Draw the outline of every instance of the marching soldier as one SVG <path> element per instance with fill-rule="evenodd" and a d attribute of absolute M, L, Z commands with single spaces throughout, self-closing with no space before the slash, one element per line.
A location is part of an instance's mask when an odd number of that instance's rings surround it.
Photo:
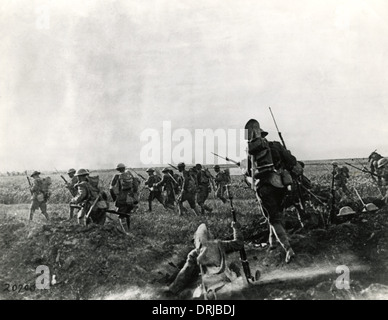
<path fill-rule="evenodd" d="M 196 192 L 197 186 L 196 179 L 189 171 L 185 170 L 185 164 L 182 162 L 178 164 L 178 169 L 181 174 L 182 181 L 181 190 L 179 195 L 177 199 L 178 201 L 179 215 L 183 215 L 184 207 L 183 202 L 187 201 L 192 209 L 193 209 L 196 215 L 199 215 L 199 212 L 196 206 L 195 199 Z"/>
<path fill-rule="evenodd" d="M 135 196 L 138 191 L 138 185 L 130 171 L 126 169 L 125 164 L 119 163 L 116 168 L 119 173 L 114 176 L 111 182 L 110 187 L 110 193 L 115 203 L 118 212 L 121 212 L 127 215 L 119 215 L 120 223 L 124 231 L 128 234 L 130 227 L 130 214 L 134 208 L 138 204 L 138 200 L 136 200 Z"/>
<path fill-rule="evenodd" d="M 220 166 L 215 164 L 214 169 L 216 173 L 215 180 L 217 190 L 216 191 L 216 196 L 224 203 L 228 202 L 227 201 L 227 200 L 224 195 L 225 195 L 226 189 L 226 185 L 231 183 L 230 182 L 230 176 L 224 171 L 220 171 Z"/>
<path fill-rule="evenodd" d="M 42 180 L 39 175 L 41 174 L 40 172 L 36 171 L 35 171 L 30 175 L 33 179 L 31 190 L 32 198 L 31 196 L 32 203 L 31 203 L 29 220 L 32 221 L 35 210 L 39 208 L 47 220 L 49 220 L 49 218 L 47 212 L 47 196 L 44 192 L 43 188 L 43 184 Z"/>
<path fill-rule="evenodd" d="M 165 208 L 165 205 L 161 189 L 157 184 L 161 181 L 160 177 L 154 173 L 156 171 L 152 168 L 150 168 L 145 171 L 147 172 L 149 176 L 147 180 L 145 181 L 145 185 L 147 186 L 150 192 L 148 198 L 149 212 L 152 212 L 152 201 L 156 198 Z"/>
<path fill-rule="evenodd" d="M 196 164 L 197 178 L 198 185 L 197 190 L 197 202 L 201 209 L 201 213 L 205 215 L 205 211 L 212 212 L 212 209 L 205 204 L 205 202 L 207 199 L 211 190 L 211 181 L 212 177 L 209 172 L 203 169 L 201 164 Z"/>
<path fill-rule="evenodd" d="M 75 186 L 78 182 L 78 180 L 76 176 L 75 177 L 76 170 L 72 168 L 70 169 L 69 169 L 67 173 L 70 179 L 70 180 L 66 185 L 66 187 L 69 191 L 73 197 L 75 197 L 77 193 L 77 189 Z M 70 221 L 73 217 L 75 208 L 71 206 L 71 202 L 69 205 L 70 209 L 69 215 L 69 219 Z"/>
<path fill-rule="evenodd" d="M 71 201 L 71 205 L 77 205 L 81 207 L 80 211 L 78 212 L 77 217 L 78 224 L 82 225 L 86 225 L 85 217 L 89 212 L 93 204 L 96 199 L 97 195 L 91 193 L 91 189 L 88 180 L 89 172 L 84 169 L 80 169 L 73 175 L 77 178 L 77 182 L 74 186 L 77 188 L 77 192 Z"/>
<path fill-rule="evenodd" d="M 175 189 L 178 184 L 178 182 L 174 177 L 172 172 L 173 171 L 168 168 L 164 168 L 162 171 L 163 175 L 162 179 L 154 185 L 154 187 L 159 188 L 164 188 L 167 194 L 165 202 L 166 207 L 170 209 L 174 209 L 175 197 Z"/>
<path fill-rule="evenodd" d="M 286 232 L 284 228 L 283 205 L 287 190 L 292 185 L 291 171 L 298 176 L 302 173 L 297 170 L 302 166 L 298 166 L 296 158 L 277 141 L 269 142 L 265 139 L 268 133 L 260 128 L 259 124 L 256 120 L 252 119 L 248 121 L 245 127 L 248 133 L 248 159 L 245 174 L 253 179 L 250 181 L 251 187 L 255 189 L 258 199 L 262 204 L 264 214 L 268 220 L 269 224 L 269 240 L 270 248 L 274 247 L 274 241 L 277 240 L 286 252 L 285 262 L 289 263 L 291 259 L 295 254 L 289 242 Z"/>

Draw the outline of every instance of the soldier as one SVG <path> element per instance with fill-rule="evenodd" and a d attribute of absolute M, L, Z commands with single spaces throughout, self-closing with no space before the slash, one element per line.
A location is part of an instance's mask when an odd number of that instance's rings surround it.
<path fill-rule="evenodd" d="M 349 171 L 347 167 L 346 166 L 342 167 L 339 167 L 338 162 L 334 161 L 332 163 L 333 167 L 334 181 L 336 190 L 341 194 L 341 198 L 344 193 L 347 197 L 351 197 L 351 194 L 346 184 L 349 177 Z"/>
<path fill-rule="evenodd" d="M 199 212 L 196 206 L 195 199 L 197 185 L 195 177 L 186 170 L 185 169 L 185 164 L 182 162 L 178 164 L 178 169 L 181 174 L 182 181 L 181 190 L 179 195 L 177 199 L 178 201 L 179 215 L 183 215 L 184 207 L 183 202 L 187 201 L 192 209 L 193 209 L 196 215 L 199 215 Z"/>
<path fill-rule="evenodd" d="M 136 200 L 135 196 L 138 191 L 138 185 L 130 171 L 126 169 L 125 164 L 119 163 L 116 168 L 119 173 L 114 176 L 111 182 L 110 187 L 110 192 L 113 199 L 118 212 L 121 212 L 127 215 L 119 215 L 119 220 L 124 232 L 129 233 L 130 225 L 130 214 L 134 208 L 138 204 L 138 200 Z"/>
<path fill-rule="evenodd" d="M 78 182 L 75 186 L 77 189 L 77 194 L 72 198 L 71 203 L 73 205 L 78 206 L 81 208 L 77 215 L 78 224 L 83 225 L 88 225 L 92 221 L 99 224 L 104 224 L 106 215 L 103 209 L 98 202 L 100 199 L 100 192 L 91 186 L 88 179 L 90 173 L 85 169 L 80 169 L 76 171 L 74 176 L 77 177 Z M 105 203 L 104 207 L 107 209 L 107 205 Z"/>
<path fill-rule="evenodd" d="M 147 180 L 146 179 L 145 184 L 148 188 L 150 192 L 148 198 L 149 212 L 152 212 L 152 201 L 156 198 L 165 208 L 165 205 L 161 189 L 159 186 L 155 186 L 157 183 L 161 181 L 161 178 L 157 175 L 154 174 L 155 170 L 152 168 L 150 168 L 146 170 L 149 176 Z"/>
<path fill-rule="evenodd" d="M 178 182 L 174 177 L 172 172 L 173 171 L 168 168 L 164 168 L 162 171 L 163 175 L 162 179 L 154 185 L 154 188 L 163 188 L 166 192 L 167 196 L 166 197 L 165 204 L 166 208 L 173 209 L 176 207 L 174 206 L 175 200 L 175 189 L 178 184 Z"/>
<path fill-rule="evenodd" d="M 218 270 L 212 274 L 221 274 L 226 268 L 225 254 L 228 253 L 241 250 L 244 245 L 244 239 L 242 235 L 241 228 L 238 222 L 232 222 L 231 225 L 234 235 L 233 240 L 218 240 L 214 239 L 211 233 L 207 229 L 205 224 L 201 224 L 194 235 L 194 240 L 195 248 L 188 254 L 186 262 L 166 291 L 166 294 L 171 295 L 169 294 L 177 295 L 198 275 L 200 270 L 199 265 L 204 266 L 210 270 L 206 270 L 210 274 L 211 268 L 215 266 Z"/>
<path fill-rule="evenodd" d="M 217 189 L 216 194 L 219 199 L 224 203 L 228 202 L 227 201 L 227 199 L 223 196 L 225 195 L 226 187 L 224 187 L 228 184 L 230 184 L 230 176 L 224 171 L 220 171 L 220 166 L 215 164 L 214 169 L 216 173 L 215 180 Z"/>
<path fill-rule="evenodd" d="M 197 190 L 197 202 L 201 209 L 201 213 L 205 215 L 205 211 L 212 212 L 212 209 L 205 204 L 205 202 L 207 199 L 211 190 L 211 181 L 212 177 L 210 173 L 207 171 L 203 169 L 201 164 L 196 164 L 197 178 L 198 185 Z"/>
<path fill-rule="evenodd" d="M 72 168 L 70 169 L 69 169 L 67 173 L 70 179 L 70 180 L 66 185 L 66 187 L 69 191 L 74 198 L 77 194 L 77 189 L 75 186 L 78 182 L 78 180 L 76 176 L 75 177 L 76 170 Z M 75 208 L 71 206 L 71 202 L 69 205 L 70 209 L 69 215 L 69 219 L 70 221 L 73 217 Z"/>
<path fill-rule="evenodd" d="M 32 203 L 31 203 L 29 220 L 31 221 L 33 220 L 33 216 L 36 209 L 40 208 L 41 212 L 45 217 L 48 221 L 49 219 L 47 212 L 47 195 L 44 193 L 43 188 L 43 184 L 42 180 L 39 175 L 42 173 L 35 171 L 30 175 L 33 179 L 31 190 L 32 198 L 31 196 Z"/>
<path fill-rule="evenodd" d="M 289 263 L 291 259 L 295 254 L 289 242 L 284 226 L 283 207 L 286 194 L 292 183 L 290 172 L 300 175 L 296 170 L 302 166 L 297 166 L 297 159 L 277 141 L 268 142 L 265 138 L 268 133 L 260 128 L 259 124 L 256 120 L 252 119 L 247 122 L 245 129 L 248 131 L 248 159 L 245 174 L 253 179 L 250 181 L 251 187 L 255 189 L 259 202 L 262 203 L 263 212 L 267 219 L 269 224 L 269 239 L 270 249 L 274 248 L 274 241 L 278 241 L 286 252 L 285 262 Z"/>
<path fill-rule="evenodd" d="M 380 171 L 381 175 L 381 184 L 383 191 L 383 195 L 385 192 L 385 196 L 383 198 L 383 199 L 387 205 L 388 203 L 388 187 L 387 189 L 388 183 L 388 159 L 386 158 L 380 158 L 382 159 L 378 160 L 377 169 Z"/>

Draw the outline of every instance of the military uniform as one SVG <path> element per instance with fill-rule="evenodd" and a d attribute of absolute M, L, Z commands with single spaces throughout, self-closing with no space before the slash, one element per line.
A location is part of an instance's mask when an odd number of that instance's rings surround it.
<path fill-rule="evenodd" d="M 295 254 L 290 245 L 284 226 L 284 217 L 283 213 L 284 207 L 284 201 L 288 186 L 292 185 L 292 179 L 290 173 L 297 164 L 296 158 L 277 141 L 269 142 L 264 138 L 268 133 L 261 129 L 258 122 L 252 119 L 248 122 L 246 128 L 251 121 L 253 122 L 248 140 L 248 169 L 246 174 L 260 181 L 255 187 L 258 196 L 262 202 L 263 212 L 267 219 L 269 224 L 269 243 L 273 248 L 275 237 L 286 251 L 286 262 L 288 263 Z"/>
<path fill-rule="evenodd" d="M 148 188 L 150 190 L 148 198 L 149 212 L 153 211 L 152 210 L 152 202 L 155 198 L 156 199 L 165 207 L 165 201 L 163 197 L 161 187 L 157 186 L 154 185 L 158 184 L 161 180 L 161 178 L 157 175 L 154 174 L 154 170 L 152 169 L 145 170 L 150 174 L 148 178 L 145 182 L 145 184 Z"/>
<path fill-rule="evenodd" d="M 334 163 L 333 167 L 334 179 L 334 184 L 335 188 L 341 195 L 344 194 L 348 197 L 351 197 L 351 193 L 347 187 L 347 180 L 349 177 L 349 175 L 346 167 L 339 167 L 338 164 Z"/>
<path fill-rule="evenodd" d="M 158 182 L 155 185 L 156 188 L 162 188 L 166 191 L 166 195 L 167 194 L 165 203 L 166 207 L 172 209 L 174 208 L 175 198 L 175 192 L 177 185 L 177 180 L 173 179 L 172 172 L 168 168 L 164 168 L 162 171 L 163 175 L 162 179 Z"/>
<path fill-rule="evenodd" d="M 225 172 L 224 171 L 220 171 L 220 168 L 217 164 L 214 168 L 216 172 L 215 180 L 216 186 L 216 196 L 224 203 L 228 202 L 227 201 L 226 197 L 225 199 L 226 185 L 230 183 L 230 179 L 229 175 Z"/>
<path fill-rule="evenodd" d="M 76 174 L 77 177 L 83 176 L 75 186 L 77 189 L 77 194 L 71 199 L 71 204 L 77 205 L 81 207 L 77 215 L 78 223 L 83 225 L 87 225 L 91 222 L 102 225 L 105 223 L 106 215 L 105 209 L 108 207 L 106 201 L 100 199 L 100 195 L 99 191 L 94 193 L 90 184 L 87 177 L 90 174 L 84 169 L 79 169 Z M 86 217 L 90 210 L 91 208 L 91 211 L 88 217 Z"/>
<path fill-rule="evenodd" d="M 183 202 L 187 201 L 192 209 L 193 209 L 196 215 L 199 215 L 198 209 L 197 209 L 195 201 L 197 185 L 197 182 L 193 174 L 183 168 L 186 166 L 182 163 L 177 165 L 181 173 L 181 180 L 182 182 L 180 194 L 178 197 L 178 202 L 179 214 L 182 215 L 184 210 Z"/>
<path fill-rule="evenodd" d="M 76 176 L 72 174 L 74 174 L 77 171 L 73 169 L 69 169 L 67 173 L 69 174 L 70 180 L 66 185 L 66 187 L 69 191 L 71 193 L 72 197 L 75 197 L 77 194 L 77 189 L 76 185 L 78 182 L 78 180 Z M 72 219 L 74 215 L 74 212 L 75 208 L 71 206 L 71 202 L 69 205 L 70 206 L 70 210 L 69 213 L 70 219 Z"/>
<path fill-rule="evenodd" d="M 222 261 L 224 253 L 228 253 L 238 251 L 242 249 L 244 245 L 244 240 L 239 225 L 233 222 L 232 226 L 234 234 L 233 240 L 214 240 L 211 235 L 208 235 L 209 238 L 202 242 L 195 239 L 195 244 L 196 248 L 191 251 L 188 255 L 185 263 L 173 282 L 169 286 L 169 291 L 174 294 L 178 294 L 191 282 L 196 278 L 197 278 L 200 270 L 198 265 L 200 262 L 202 266 L 209 267 L 220 267 L 226 261 Z M 203 227 L 203 225 L 200 225 L 197 231 Z"/>
<path fill-rule="evenodd" d="M 205 215 L 205 211 L 212 212 L 212 209 L 205 204 L 205 202 L 207 199 L 211 190 L 211 178 L 212 178 L 209 172 L 201 168 L 197 168 L 197 180 L 198 184 L 197 191 L 197 202 L 201 209 L 201 213 Z"/>
<path fill-rule="evenodd" d="M 136 198 L 136 194 L 138 191 L 138 185 L 135 181 L 133 176 L 129 171 L 125 171 L 125 167 L 123 164 L 119 164 L 116 169 L 120 171 L 120 173 L 116 174 L 113 178 L 110 185 L 111 194 L 115 203 L 118 212 L 124 213 L 128 215 L 119 215 L 121 225 L 125 232 L 129 233 L 130 223 L 130 219 L 129 215 L 135 207 L 138 203 L 138 200 Z M 111 191 L 115 190 L 115 192 Z"/>
<path fill-rule="evenodd" d="M 31 190 L 31 194 L 32 194 L 31 198 L 32 202 L 30 208 L 30 215 L 29 220 L 32 221 L 35 210 L 40 209 L 42 214 L 43 214 L 48 221 L 49 217 L 48 219 L 47 208 L 47 195 L 45 195 L 42 188 L 43 184 L 42 180 L 39 176 L 40 172 L 35 171 L 31 176 L 33 179 Z"/>

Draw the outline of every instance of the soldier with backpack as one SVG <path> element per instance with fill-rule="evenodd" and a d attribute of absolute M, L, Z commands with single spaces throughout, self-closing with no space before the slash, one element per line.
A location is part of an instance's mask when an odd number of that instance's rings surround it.
<path fill-rule="evenodd" d="M 108 209 L 107 201 L 107 197 L 105 193 L 101 193 L 98 185 L 99 177 L 90 177 L 89 172 L 85 169 L 80 169 L 76 171 L 75 175 L 77 178 L 78 182 L 75 186 L 77 189 L 77 194 L 72 198 L 71 203 L 73 205 L 81 207 L 81 208 L 77 215 L 78 224 L 83 225 L 87 225 L 91 222 L 99 224 L 104 224 L 106 217 L 106 209 Z"/>
<path fill-rule="evenodd" d="M 49 197 L 49 192 L 48 190 L 49 184 L 44 185 L 44 181 L 40 177 L 41 172 L 35 171 L 31 174 L 33 181 L 30 189 L 31 191 L 31 198 L 32 202 L 30 207 L 30 211 L 29 220 L 32 221 L 35 210 L 39 208 L 47 220 L 49 219 L 47 212 L 47 201 Z"/>
<path fill-rule="evenodd" d="M 177 198 L 178 202 L 179 215 L 183 215 L 184 207 L 183 202 L 187 201 L 197 216 L 199 212 L 196 206 L 195 199 L 197 187 L 197 183 L 195 175 L 185 169 L 185 164 L 182 162 L 177 165 L 178 169 L 181 174 L 182 182 L 181 189 L 180 193 Z"/>
<path fill-rule="evenodd" d="M 148 179 L 144 182 L 147 187 L 148 187 L 149 191 L 148 202 L 149 212 L 152 212 L 152 203 L 154 199 L 157 199 L 165 208 L 165 201 L 163 197 L 161 187 L 157 184 L 162 180 L 159 176 L 154 173 L 156 171 L 152 168 L 148 168 L 146 171 L 149 175 Z"/>
<path fill-rule="evenodd" d="M 210 173 L 206 170 L 203 169 L 201 164 L 196 164 L 197 178 L 198 185 L 197 190 L 197 202 L 201 209 L 201 213 L 205 215 L 205 211 L 212 212 L 212 209 L 205 204 L 205 202 L 207 199 L 211 190 L 211 181 L 212 177 Z"/>
<path fill-rule="evenodd" d="M 162 171 L 163 175 L 162 179 L 154 185 L 154 187 L 159 188 L 163 188 L 166 192 L 167 195 L 165 200 L 165 204 L 166 208 L 170 209 L 174 209 L 176 207 L 174 206 L 175 200 L 175 191 L 178 184 L 178 181 L 174 178 L 172 170 L 168 168 L 164 168 Z"/>
<path fill-rule="evenodd" d="M 73 197 L 75 197 L 77 193 L 77 189 L 75 186 L 78 182 L 78 180 L 76 176 L 75 177 L 76 170 L 72 168 L 68 170 L 67 173 L 70 179 L 71 180 L 67 182 L 65 187 L 67 188 Z M 73 217 L 75 208 L 70 204 L 69 220 L 71 220 Z"/>
<path fill-rule="evenodd" d="M 301 175 L 301 171 L 296 159 L 282 144 L 276 141 L 270 142 L 266 140 L 267 132 L 261 129 L 259 124 L 256 120 L 252 119 L 247 122 L 245 128 L 247 133 L 248 147 L 247 151 L 248 153 L 247 166 L 245 174 L 251 178 L 251 186 L 255 191 L 262 204 L 264 214 L 268 220 L 269 224 L 269 239 L 270 249 L 274 249 L 276 240 L 280 243 L 286 253 L 285 262 L 289 263 L 291 259 L 295 254 L 289 242 L 284 226 L 284 219 L 283 215 L 284 201 L 286 194 L 291 187 L 293 181 L 290 173 L 293 172 L 296 176 Z"/>
<path fill-rule="evenodd" d="M 226 189 L 226 185 L 231 183 L 229 182 L 231 182 L 230 176 L 226 170 L 222 171 L 220 169 L 220 165 L 216 165 L 213 167 L 216 173 L 215 179 L 216 187 L 216 196 L 224 203 L 228 202 L 227 201 L 227 200 L 224 195 L 225 195 Z"/>
<path fill-rule="evenodd" d="M 138 199 L 135 197 L 138 192 L 138 184 L 129 170 L 126 170 L 126 166 L 122 163 L 119 163 L 116 168 L 119 173 L 114 176 L 111 182 L 110 187 L 110 193 L 114 201 L 118 212 L 124 213 L 127 215 L 119 215 L 119 220 L 124 232 L 129 233 L 130 225 L 130 214 L 138 203 Z"/>

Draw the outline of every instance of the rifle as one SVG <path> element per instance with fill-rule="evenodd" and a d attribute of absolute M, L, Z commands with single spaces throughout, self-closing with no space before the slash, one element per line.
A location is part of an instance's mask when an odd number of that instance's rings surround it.
<path fill-rule="evenodd" d="M 145 177 L 138 173 L 133 169 L 130 170 L 142 179 L 142 180 L 146 181 L 147 179 Z"/>
<path fill-rule="evenodd" d="M 168 163 L 169 166 L 178 171 L 179 171 L 179 169 L 171 164 Z"/>
<path fill-rule="evenodd" d="M 55 170 L 60 176 L 67 185 L 68 183 L 66 179 L 65 179 L 63 175 L 61 175 L 59 171 L 55 168 L 54 167 Z"/>
<path fill-rule="evenodd" d="M 238 162 L 234 160 L 227 157 L 223 157 L 215 153 L 211 152 L 212 154 L 220 158 L 225 159 L 225 160 L 233 163 L 237 165 L 238 166 L 240 166 L 240 162 Z"/>
<path fill-rule="evenodd" d="M 31 196 L 33 194 L 32 189 L 31 191 L 32 185 L 30 179 L 27 172 L 26 170 L 25 172 L 27 179 L 30 189 Z"/>
<path fill-rule="evenodd" d="M 249 284 L 254 281 L 255 281 L 255 277 L 252 276 L 251 273 L 248 260 L 247 261 L 247 256 L 244 247 L 244 245 L 240 251 L 240 259 L 243 269 L 247 283 Z M 236 213 L 233 204 L 233 197 L 229 190 L 230 185 L 225 185 L 226 188 L 230 202 L 231 210 L 234 222 L 237 222 Z"/>
<path fill-rule="evenodd" d="M 371 174 L 372 177 L 378 177 L 380 176 L 366 169 L 364 165 L 363 169 L 357 167 L 349 163 L 346 162 L 344 163 L 356 169 L 365 173 L 367 173 Z"/>
<path fill-rule="evenodd" d="M 305 207 L 302 195 L 300 184 L 300 182 L 297 177 L 292 176 L 294 182 L 296 183 L 298 196 L 299 200 L 299 204 L 301 208 L 302 213 L 304 214 L 305 212 Z M 283 146 L 287 151 L 289 151 L 287 148 L 281 133 L 278 128 L 276 121 L 272 112 L 271 108 L 269 107 L 270 112 L 275 124 L 276 129 Z M 303 224 L 301 220 L 299 219 L 301 223 L 301 224 L 303 228 Z M 300 218 L 299 216 L 299 212 L 298 214 L 298 218 Z"/>
<path fill-rule="evenodd" d="M 111 209 L 107 209 L 108 210 L 104 210 L 106 211 L 104 212 L 111 213 L 119 215 L 128 216 L 130 215 L 127 213 L 119 212 Z M 80 210 L 82 209 L 82 206 L 74 204 L 71 204 L 70 207 Z"/>

